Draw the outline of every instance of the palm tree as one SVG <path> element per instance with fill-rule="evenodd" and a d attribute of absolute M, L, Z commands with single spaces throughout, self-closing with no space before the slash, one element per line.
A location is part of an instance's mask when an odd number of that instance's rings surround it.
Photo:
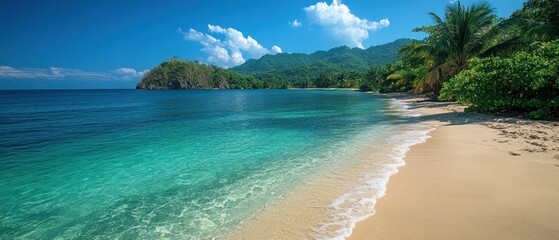
<path fill-rule="evenodd" d="M 485 51 L 482 57 L 499 54 L 513 53 L 519 50 L 530 50 L 538 43 L 559 39 L 559 0 L 528 0 L 523 4 L 523 8 L 515 11 L 509 19 L 504 20 L 499 23 L 501 31 L 500 38 L 495 39 L 495 45 Z"/>
<path fill-rule="evenodd" d="M 413 40 L 412 42 L 406 45 L 399 49 L 398 53 L 399 59 L 394 66 L 394 71 L 390 71 L 393 73 L 386 77 L 386 80 L 392 81 L 396 87 L 395 91 L 405 91 L 413 88 L 420 79 L 422 77 L 426 74 L 423 57 L 416 54 L 416 50 L 417 46 L 422 44 L 422 41 L 417 40 Z"/>
<path fill-rule="evenodd" d="M 547 41 L 559 38 L 559 0 L 528 0 L 523 4 L 523 8 L 515 12 L 510 20 L 518 24 L 522 30 L 522 40 L 531 42 L 536 41 Z"/>
<path fill-rule="evenodd" d="M 434 26 L 420 28 L 415 30 L 425 32 L 429 34 L 424 43 L 416 47 L 415 51 L 424 58 L 428 71 L 419 81 L 414 92 L 431 91 L 437 96 L 442 86 L 443 81 L 448 79 L 465 69 L 468 59 L 482 54 L 489 48 L 488 43 L 499 31 L 498 19 L 494 13 L 494 9 L 486 2 L 484 2 L 467 7 L 458 2 L 446 6 L 444 19 L 433 13 L 429 13 L 435 22 Z"/>

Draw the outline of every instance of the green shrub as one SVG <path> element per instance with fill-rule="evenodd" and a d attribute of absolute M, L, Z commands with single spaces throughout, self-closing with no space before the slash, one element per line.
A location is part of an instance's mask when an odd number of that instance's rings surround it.
<path fill-rule="evenodd" d="M 518 111 L 527 112 L 529 117 L 537 119 L 546 118 L 552 116 L 557 116 L 559 108 L 559 40 L 543 44 L 536 50 L 530 53 L 526 52 L 518 52 L 509 58 L 497 57 L 480 59 L 474 58 L 468 62 L 468 68 L 445 83 L 440 95 L 439 100 L 455 100 L 461 103 L 472 104 L 469 110 L 483 112 Z"/>

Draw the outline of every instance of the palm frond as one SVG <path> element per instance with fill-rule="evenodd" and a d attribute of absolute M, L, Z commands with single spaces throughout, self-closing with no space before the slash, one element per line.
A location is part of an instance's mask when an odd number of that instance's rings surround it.
<path fill-rule="evenodd" d="M 508 50 L 516 49 L 526 44 L 522 41 L 520 41 L 520 37 L 514 37 L 507 40 L 503 41 L 502 41 L 486 49 L 478 55 L 481 57 L 485 57 L 494 56 L 500 53 L 504 52 Z"/>
<path fill-rule="evenodd" d="M 441 87 L 443 82 L 448 78 L 454 74 L 455 68 L 452 67 L 452 64 L 447 62 L 447 63 L 442 64 L 435 67 L 421 78 L 416 85 L 414 93 L 419 93 L 429 91 L 431 91 L 437 94 Z"/>

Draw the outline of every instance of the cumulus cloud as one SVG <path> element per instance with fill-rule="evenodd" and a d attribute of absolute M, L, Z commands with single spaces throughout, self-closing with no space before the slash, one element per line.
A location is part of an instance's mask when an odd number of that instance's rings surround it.
<path fill-rule="evenodd" d="M 120 68 L 115 71 L 121 76 L 129 78 L 136 78 L 143 77 L 149 70 L 138 71 L 132 68 Z"/>
<path fill-rule="evenodd" d="M 369 38 L 369 31 L 374 31 L 390 25 L 389 19 L 383 19 L 377 22 L 359 18 L 351 12 L 347 5 L 343 4 L 340 0 L 333 0 L 331 4 L 327 4 L 326 2 L 319 2 L 304 9 L 307 15 L 311 21 L 321 26 L 338 41 L 343 44 L 353 47 L 363 48 L 363 41 Z"/>
<path fill-rule="evenodd" d="M 208 24 L 208 30 L 209 28 L 210 32 L 217 33 L 221 33 L 223 34 L 227 32 L 228 31 L 223 28 L 219 26 L 215 25 Z"/>
<path fill-rule="evenodd" d="M 282 49 L 278 46 L 274 45 L 271 49 L 272 54 L 282 53 Z"/>
<path fill-rule="evenodd" d="M 143 76 L 149 70 L 138 71 L 132 68 L 120 68 L 113 71 L 101 72 L 96 72 L 86 71 L 75 69 L 54 67 L 46 68 L 16 68 L 8 66 L 0 66 L 0 78 L 27 79 L 73 79 L 96 80 L 122 80 L 138 78 Z"/>
<path fill-rule="evenodd" d="M 250 36 L 245 37 L 243 33 L 233 28 L 223 28 L 220 26 L 208 24 L 208 29 L 210 33 L 222 35 L 224 36 L 221 40 L 209 34 L 200 32 L 192 28 L 185 32 L 180 28 L 176 31 L 184 35 L 184 40 L 196 41 L 203 45 L 202 51 L 208 54 L 207 62 L 223 67 L 231 67 L 239 65 L 246 61 L 243 55 L 248 55 L 248 57 L 257 59 L 266 54 L 275 54 L 283 52 L 280 47 L 274 45 L 271 50 L 265 48 Z"/>
<path fill-rule="evenodd" d="M 297 27 L 295 28 L 302 26 L 301 22 L 300 22 L 296 19 L 291 22 L 290 21 L 290 25 L 293 27 Z"/>

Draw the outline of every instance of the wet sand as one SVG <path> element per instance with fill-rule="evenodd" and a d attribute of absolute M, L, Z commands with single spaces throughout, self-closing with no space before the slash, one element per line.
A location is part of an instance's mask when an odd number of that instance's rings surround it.
<path fill-rule="evenodd" d="M 375 206 L 376 214 L 364 221 L 358 223 L 349 239 L 556 239 L 559 235 L 559 123 L 543 122 L 460 113 L 461 107 L 442 103 L 422 102 L 412 98 L 408 100 L 416 112 L 422 113 L 424 121 L 434 121 L 439 123 L 439 127 L 430 133 L 432 137 L 425 143 L 413 146 L 405 156 L 406 166 L 401 168 L 399 173 L 391 177 L 386 194 Z"/>
<path fill-rule="evenodd" d="M 357 223 L 348 239 L 556 239 L 559 234 L 559 123 L 553 122 L 522 120 L 488 115 L 463 113 L 464 107 L 446 103 L 435 103 L 413 96 L 402 94 L 390 96 L 407 102 L 412 112 L 422 114 L 404 124 L 410 126 L 421 124 L 438 127 L 428 134 L 432 137 L 424 143 L 412 146 L 405 156 L 406 165 L 399 168 L 399 172 L 389 178 L 386 194 L 371 205 L 369 217 Z M 273 204 L 245 222 L 228 239 L 299 239 L 326 238 L 317 234 L 317 228 L 323 223 L 329 221 L 328 206 L 338 197 L 360 181 L 359 177 L 362 172 L 379 170 L 378 166 L 370 165 L 371 161 L 378 161 L 379 152 L 384 150 L 371 148 L 360 156 L 360 160 L 350 165 L 340 166 L 339 171 L 331 172 L 304 185 L 292 194 Z"/>

